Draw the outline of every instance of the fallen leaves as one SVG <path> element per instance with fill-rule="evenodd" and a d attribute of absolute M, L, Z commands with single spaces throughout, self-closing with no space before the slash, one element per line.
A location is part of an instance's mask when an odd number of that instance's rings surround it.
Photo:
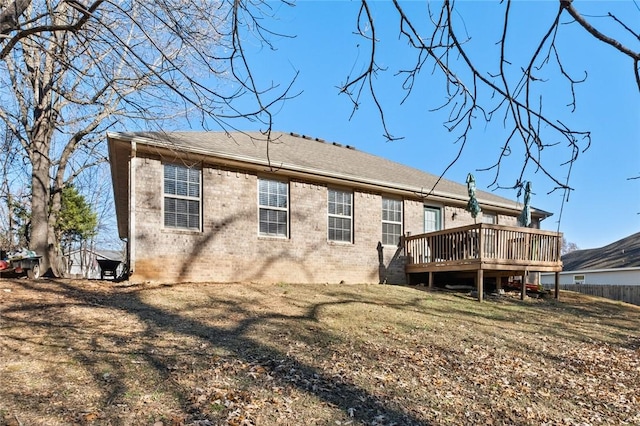
<path fill-rule="evenodd" d="M 0 310 L 0 382 L 12 384 L 0 389 L 0 424 L 114 424 L 180 426 L 305 424 L 350 425 L 577 425 L 640 424 L 640 401 L 637 394 L 640 381 L 640 310 L 620 304 L 581 304 L 580 298 L 560 303 L 538 300 L 530 304 L 512 300 L 480 303 L 460 297 L 389 286 L 287 286 L 286 295 L 279 286 L 249 285 L 188 285 L 145 288 L 94 284 L 41 282 L 36 289 L 7 280 Z"/>

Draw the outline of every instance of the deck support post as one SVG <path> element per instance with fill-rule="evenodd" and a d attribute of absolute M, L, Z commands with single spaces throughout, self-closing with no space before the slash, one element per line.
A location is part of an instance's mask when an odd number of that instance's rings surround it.
<path fill-rule="evenodd" d="M 479 268 L 477 271 L 476 284 L 478 301 L 481 302 L 483 301 L 483 291 L 484 293 L 483 286 L 483 269 Z"/>
<path fill-rule="evenodd" d="M 523 300 L 525 300 L 526 294 L 526 281 L 527 271 L 524 271 L 522 275 L 521 276 L 521 295 L 520 299 Z"/>
<path fill-rule="evenodd" d="M 433 290 L 433 273 L 431 270 L 428 274 L 428 287 L 430 291 Z"/>
<path fill-rule="evenodd" d="M 555 273 L 554 291 L 554 295 L 555 299 L 559 299 L 559 273 L 557 270 Z"/>

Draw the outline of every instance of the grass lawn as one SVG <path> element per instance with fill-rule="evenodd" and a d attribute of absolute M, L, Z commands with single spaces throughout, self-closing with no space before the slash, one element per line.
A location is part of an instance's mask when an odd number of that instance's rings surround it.
<path fill-rule="evenodd" d="M 383 285 L 216 284 L 138 285 L 92 281 L 0 279 L 0 425 L 357 425 L 640 425 L 640 307 L 562 291 L 559 302 L 551 299 L 490 298 L 481 304 L 463 294 L 425 291 L 421 288 Z"/>

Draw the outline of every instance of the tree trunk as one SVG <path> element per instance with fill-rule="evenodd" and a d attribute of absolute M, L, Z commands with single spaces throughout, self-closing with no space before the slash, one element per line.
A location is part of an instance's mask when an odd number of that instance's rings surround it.
<path fill-rule="evenodd" d="M 30 152 L 32 165 L 31 228 L 30 249 L 36 252 L 36 254 L 42 256 L 41 270 L 45 273 L 58 277 L 62 276 L 65 269 L 62 264 L 62 258 L 59 251 L 58 239 L 55 234 L 55 226 L 57 213 L 60 209 L 60 191 L 52 194 L 50 173 L 51 167 L 51 162 L 48 156 L 51 143 L 51 129 L 45 127 L 38 137 L 33 137 L 32 148 Z"/>
<path fill-rule="evenodd" d="M 30 249 L 42 256 L 42 262 L 41 267 L 43 272 L 47 271 L 50 267 L 49 216 L 50 184 L 49 172 L 50 166 L 48 158 L 37 148 L 32 151 L 32 169 L 31 222 Z M 38 144 L 40 148 L 42 144 Z"/>
<path fill-rule="evenodd" d="M 30 249 L 42 257 L 41 270 L 45 273 L 58 277 L 63 276 L 66 268 L 62 265 L 62 258 L 60 254 L 57 239 L 54 232 L 55 216 L 50 208 L 51 194 L 47 161 L 35 162 L 32 174 L 32 196 L 31 203 L 32 211 Z M 39 164 L 37 169 L 35 164 Z"/>
<path fill-rule="evenodd" d="M 62 277 L 66 275 L 67 268 L 64 259 L 63 252 L 60 245 L 61 243 L 60 239 L 61 237 L 56 231 L 56 225 L 58 214 L 61 210 L 62 198 L 61 186 L 57 181 L 50 194 L 50 200 L 48 216 L 48 252 L 49 264 L 51 272 L 55 277 Z"/>

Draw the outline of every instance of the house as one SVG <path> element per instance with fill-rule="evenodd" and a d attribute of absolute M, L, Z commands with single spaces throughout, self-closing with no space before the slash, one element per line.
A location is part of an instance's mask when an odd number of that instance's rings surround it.
<path fill-rule="evenodd" d="M 488 253 L 504 253 L 501 235 L 510 236 L 509 256 L 526 251 L 540 255 L 540 244 L 533 249 L 532 236 L 550 240 L 552 253 L 558 247 L 557 234 L 538 230 L 541 221 L 552 214 L 535 208 L 531 208 L 532 224 L 530 228 L 517 227 L 520 203 L 480 190 L 477 195 L 482 211 L 475 221 L 465 209 L 469 198 L 467 186 L 358 150 L 353 147 L 293 133 L 272 133 L 268 144 L 263 133 L 187 132 L 141 132 L 137 133 L 107 133 L 119 235 L 127 242 L 130 279 L 138 281 L 288 282 L 305 283 L 406 283 L 409 275 L 456 270 L 455 262 L 464 262 L 463 269 L 478 268 L 510 274 L 546 269 L 542 263 L 527 264 L 527 256 L 511 264 L 486 257 Z M 431 255 L 417 253 L 421 234 L 456 245 L 457 250 L 433 250 Z M 558 255 L 549 271 L 559 271 Z M 411 254 L 404 244 L 413 243 Z M 465 230 L 456 233 L 448 234 L 446 230 Z M 455 261 L 446 257 L 455 254 Z"/>
<path fill-rule="evenodd" d="M 640 286 L 640 232 L 634 234 L 600 248 L 580 250 L 571 252 L 562 256 L 563 270 L 559 275 L 560 285 L 625 285 Z M 552 284 L 554 277 L 549 274 L 541 274 L 541 284 Z"/>
<path fill-rule="evenodd" d="M 113 266 L 117 271 L 114 275 L 122 274 L 124 267 L 124 257 L 122 251 L 112 250 L 88 249 L 74 249 L 66 255 L 68 271 L 69 276 L 78 278 L 97 279 L 103 279 L 105 276 L 105 271 L 103 265 Z M 111 275 L 109 272 L 107 275 Z"/>

